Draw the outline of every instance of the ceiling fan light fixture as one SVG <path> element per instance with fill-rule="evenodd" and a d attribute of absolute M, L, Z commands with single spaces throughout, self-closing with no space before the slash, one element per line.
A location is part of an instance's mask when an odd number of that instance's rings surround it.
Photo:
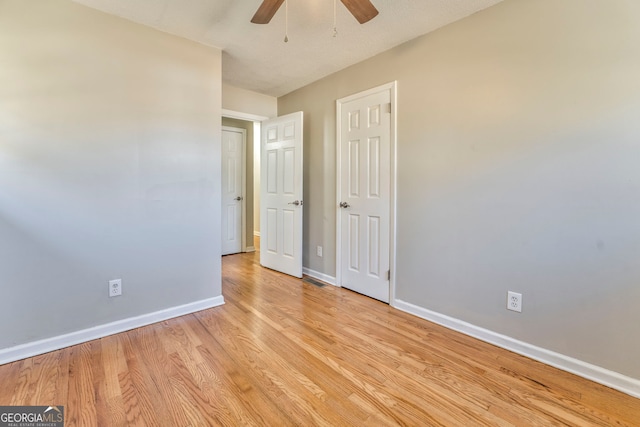
<path fill-rule="evenodd" d="M 254 15 L 251 20 L 252 23 L 259 24 L 268 24 L 281 6 L 284 0 L 263 0 L 263 1 Z"/>
<path fill-rule="evenodd" d="M 375 7 L 370 0 L 340 0 L 344 5 L 356 19 L 361 24 L 368 22 L 379 14 L 378 10 Z M 265 24 L 269 23 L 277 11 L 285 0 L 264 0 L 261 4 L 251 20 L 252 23 L 261 24 Z"/>
<path fill-rule="evenodd" d="M 358 21 L 361 24 L 368 22 L 379 14 L 378 10 L 375 7 L 370 0 L 340 0 L 344 5 Z"/>

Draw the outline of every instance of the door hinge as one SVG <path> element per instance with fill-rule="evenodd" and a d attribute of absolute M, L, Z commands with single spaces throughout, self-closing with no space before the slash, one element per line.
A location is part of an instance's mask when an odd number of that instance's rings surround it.
<path fill-rule="evenodd" d="M 391 114 L 392 110 L 392 105 L 391 103 L 387 103 L 386 106 L 387 113 Z"/>
<path fill-rule="evenodd" d="M 391 278 L 391 274 L 390 270 L 388 270 L 387 275 L 387 279 L 389 282 Z"/>

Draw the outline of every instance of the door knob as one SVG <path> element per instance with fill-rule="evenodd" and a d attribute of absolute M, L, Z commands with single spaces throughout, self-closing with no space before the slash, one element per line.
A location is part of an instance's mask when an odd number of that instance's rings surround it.
<path fill-rule="evenodd" d="M 339 206 L 342 208 L 348 208 L 351 206 L 346 202 L 340 202 Z"/>
<path fill-rule="evenodd" d="M 239 201 L 243 200 L 243 197 L 239 196 L 237 197 L 233 200 Z"/>
<path fill-rule="evenodd" d="M 303 202 L 301 201 L 296 200 L 287 204 L 292 205 L 299 206 L 303 204 Z"/>

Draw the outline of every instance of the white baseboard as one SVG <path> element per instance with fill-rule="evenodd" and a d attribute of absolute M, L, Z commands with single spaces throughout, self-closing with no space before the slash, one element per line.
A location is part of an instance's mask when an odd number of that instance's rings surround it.
<path fill-rule="evenodd" d="M 393 306 L 398 309 L 478 339 L 560 369 L 612 388 L 634 397 L 640 398 L 640 380 L 626 376 L 616 372 L 558 353 L 520 341 L 515 339 L 433 311 L 399 300 L 395 300 Z"/>
<path fill-rule="evenodd" d="M 248 246 L 247 248 L 246 246 L 245 252 L 249 253 L 251 252 L 255 252 L 256 250 L 257 249 L 253 246 Z"/>
<path fill-rule="evenodd" d="M 109 323 L 62 335 L 16 346 L 0 350 L 0 365 L 64 348 L 140 327 L 225 304 L 223 295 L 178 306 Z"/>
<path fill-rule="evenodd" d="M 322 281 L 334 286 L 337 286 L 336 282 L 336 278 L 316 271 L 310 269 L 306 267 L 303 267 L 303 274 L 307 275 L 311 277 Z"/>

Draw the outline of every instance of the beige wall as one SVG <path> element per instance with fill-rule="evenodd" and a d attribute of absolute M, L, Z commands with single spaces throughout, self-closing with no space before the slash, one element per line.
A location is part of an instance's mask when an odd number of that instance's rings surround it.
<path fill-rule="evenodd" d="M 220 176 L 221 52 L 63 0 L 32 1 L 0 0 L 0 279 L 2 290 L 0 301 L 0 350 L 22 344 L 214 297 L 221 296 Z M 107 298 L 108 279 L 123 279 L 123 297 Z"/>
<path fill-rule="evenodd" d="M 271 118 L 277 116 L 277 98 L 248 90 L 224 84 L 222 86 L 222 105 L 224 109 L 244 113 Z"/>
<path fill-rule="evenodd" d="M 640 308 L 640 144 L 640 2 L 624 0 L 597 1 L 571 0 L 510 0 L 340 72 L 279 99 L 278 114 L 305 111 L 305 266 L 328 275 L 335 275 L 335 100 L 390 81 L 398 80 L 398 170 L 397 299 L 636 378 L 640 378 L 640 342 L 637 338 Z M 507 289 L 523 293 L 523 314 L 505 311 Z M 324 245 L 324 258 L 315 257 L 315 245 Z"/>
<path fill-rule="evenodd" d="M 246 187 L 245 201 L 246 229 L 246 241 L 245 243 L 247 247 L 254 247 L 254 162 L 254 147 L 253 140 L 254 136 L 253 127 L 253 122 L 222 117 L 222 125 L 246 130 L 246 163 L 245 167 L 246 173 L 245 177 Z"/>

